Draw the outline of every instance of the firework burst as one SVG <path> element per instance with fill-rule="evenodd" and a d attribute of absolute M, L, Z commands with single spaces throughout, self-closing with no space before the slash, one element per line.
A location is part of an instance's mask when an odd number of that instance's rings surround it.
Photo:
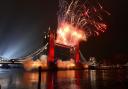
<path fill-rule="evenodd" d="M 108 14 L 110 14 L 105 10 L 104 10 L 102 6 L 97 2 L 91 2 L 91 0 L 87 0 L 84 2 L 83 2 L 79 0 L 71 0 L 73 1 L 67 0 L 59 0 L 59 4 L 58 19 L 58 25 L 57 34 L 57 38 L 56 42 L 62 44 L 72 46 L 76 45 L 80 40 L 84 40 L 86 41 L 88 37 L 93 36 L 99 35 L 101 33 L 106 31 L 107 27 L 107 25 L 103 22 L 102 13 L 104 12 Z"/>

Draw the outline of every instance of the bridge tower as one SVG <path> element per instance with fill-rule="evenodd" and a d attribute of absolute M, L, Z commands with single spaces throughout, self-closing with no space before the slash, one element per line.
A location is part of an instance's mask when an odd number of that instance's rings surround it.
<path fill-rule="evenodd" d="M 54 61 L 54 50 L 55 52 L 54 48 L 55 42 L 54 43 L 55 39 L 54 34 L 50 29 L 49 34 L 49 45 L 48 58 L 48 62 L 53 63 Z"/>
<path fill-rule="evenodd" d="M 55 49 L 55 44 L 56 46 L 55 39 L 55 35 L 53 31 L 51 30 L 49 30 L 49 44 L 48 57 L 48 63 L 54 63 Z M 74 52 L 75 50 L 74 54 L 75 52 L 74 57 L 76 64 L 79 63 L 80 59 L 79 48 L 79 43 L 73 48 L 75 48 Z M 61 44 L 60 43 L 60 45 L 61 45 Z"/>
<path fill-rule="evenodd" d="M 79 48 L 79 42 L 76 46 L 75 50 L 75 54 L 74 57 L 75 55 L 75 60 L 76 64 L 79 63 L 80 59 Z"/>

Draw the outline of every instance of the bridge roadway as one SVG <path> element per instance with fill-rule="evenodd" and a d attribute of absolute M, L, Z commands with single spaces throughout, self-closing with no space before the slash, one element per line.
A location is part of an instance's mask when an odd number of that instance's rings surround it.
<path fill-rule="evenodd" d="M 24 62 L 20 61 L 18 62 L 0 62 L 0 64 L 22 64 Z"/>

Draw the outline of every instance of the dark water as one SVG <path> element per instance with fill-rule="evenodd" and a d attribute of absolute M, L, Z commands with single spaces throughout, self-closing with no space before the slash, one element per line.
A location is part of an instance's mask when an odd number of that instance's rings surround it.
<path fill-rule="evenodd" d="M 128 89 L 128 71 L 121 69 L 115 69 L 111 70 L 75 70 L 64 71 L 52 72 L 42 72 L 41 77 L 41 89 Z M 38 83 L 38 73 L 36 72 L 25 72 L 20 70 L 14 69 L 11 70 L 7 69 L 0 69 L 0 81 L 1 89 L 37 89 Z"/>

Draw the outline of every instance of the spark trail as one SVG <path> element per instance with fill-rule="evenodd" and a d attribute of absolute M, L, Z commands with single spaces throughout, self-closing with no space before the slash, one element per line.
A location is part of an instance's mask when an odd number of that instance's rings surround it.
<path fill-rule="evenodd" d="M 79 0 L 71 0 L 73 1 L 67 0 L 59 0 L 59 4 L 58 19 L 58 23 L 57 36 L 56 43 L 58 43 L 70 46 L 75 46 L 80 40 L 84 40 L 86 41 L 88 37 L 93 36 L 91 35 L 96 36 L 103 32 L 105 32 L 107 28 L 107 25 L 104 23 L 102 14 L 105 13 L 109 15 L 110 15 L 110 13 L 103 9 L 103 8 L 100 3 L 95 1 L 96 0 L 87 0 L 84 2 L 83 2 Z"/>

